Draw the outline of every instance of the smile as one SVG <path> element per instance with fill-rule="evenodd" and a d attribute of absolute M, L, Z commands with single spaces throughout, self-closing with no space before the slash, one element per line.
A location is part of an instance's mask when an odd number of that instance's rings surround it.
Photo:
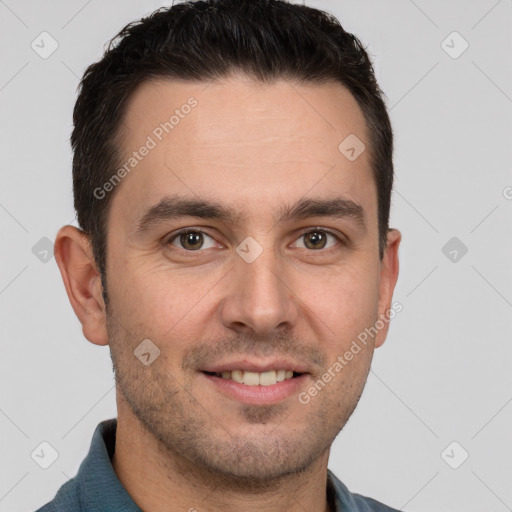
<path fill-rule="evenodd" d="M 210 375 L 214 375 L 226 380 L 232 380 L 238 383 L 247 385 L 248 386 L 255 386 L 259 385 L 264 386 L 270 386 L 282 381 L 291 379 L 295 376 L 299 376 L 301 374 L 290 370 L 281 369 L 279 370 L 273 370 L 262 372 L 258 372 L 243 370 L 238 370 L 218 372 L 204 372 Z"/>

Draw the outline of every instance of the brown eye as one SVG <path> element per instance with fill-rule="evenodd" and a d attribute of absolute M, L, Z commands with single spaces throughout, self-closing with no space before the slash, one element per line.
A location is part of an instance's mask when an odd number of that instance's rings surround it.
<path fill-rule="evenodd" d="M 192 230 L 188 230 L 177 234 L 168 241 L 167 243 L 189 251 L 196 251 L 200 249 L 209 248 L 214 246 L 214 243 L 211 243 L 209 247 L 204 247 L 205 243 L 205 237 L 213 241 L 211 237 L 205 233 L 201 231 Z M 179 245 L 178 245 L 174 242 L 179 242 Z"/>
<path fill-rule="evenodd" d="M 307 249 L 316 250 L 328 249 L 336 245 L 336 242 L 340 242 L 340 239 L 334 234 L 324 230 L 316 229 L 311 231 L 304 233 L 299 237 L 299 247 Z M 332 239 L 329 242 L 329 236 Z"/>
<path fill-rule="evenodd" d="M 321 249 L 325 247 L 327 239 L 326 234 L 322 232 L 318 231 L 313 231 L 304 235 L 305 243 L 306 247 L 310 249 Z"/>

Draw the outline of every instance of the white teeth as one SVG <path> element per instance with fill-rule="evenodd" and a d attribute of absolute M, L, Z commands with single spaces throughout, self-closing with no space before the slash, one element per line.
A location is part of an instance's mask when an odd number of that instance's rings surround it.
<path fill-rule="evenodd" d="M 247 385 L 252 386 L 259 385 L 260 381 L 260 374 L 259 374 L 255 372 L 245 371 L 243 377 L 243 383 Z"/>
<path fill-rule="evenodd" d="M 259 375 L 259 384 L 263 386 L 265 386 L 272 385 L 277 383 L 276 375 L 276 371 L 267 371 L 269 372 L 264 372 L 260 374 Z M 259 374 L 254 374 L 257 375 Z M 245 383 L 245 378 L 244 381 Z"/>
<path fill-rule="evenodd" d="M 269 386 L 285 380 L 291 379 L 293 376 L 293 371 L 281 369 L 282 370 L 274 370 L 260 373 L 256 372 L 240 370 L 228 371 L 224 371 L 221 373 L 216 375 L 228 380 L 230 379 L 243 384 L 251 386 L 261 385 L 264 386 Z"/>
<path fill-rule="evenodd" d="M 236 371 L 226 372 L 231 374 L 231 379 L 237 381 L 235 382 L 243 383 L 244 381 L 244 372 L 240 370 L 234 370 Z"/>

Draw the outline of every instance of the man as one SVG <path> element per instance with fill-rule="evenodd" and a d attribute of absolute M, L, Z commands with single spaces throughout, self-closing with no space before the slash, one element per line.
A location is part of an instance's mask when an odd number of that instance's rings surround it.
<path fill-rule="evenodd" d="M 63 226 L 56 237 L 55 254 L 71 304 L 90 343 L 110 346 L 116 382 L 118 417 L 98 424 L 89 453 L 77 473 L 41 511 L 309 511 L 393 511 L 372 499 L 353 494 L 327 469 L 331 444 L 354 411 L 368 376 L 374 349 L 385 341 L 398 271 L 399 231 L 387 228 L 393 177 L 391 125 L 369 59 L 360 42 L 329 15 L 314 9 L 277 0 L 210 0 L 178 4 L 125 27 L 112 42 L 101 60 L 86 70 L 74 112 L 73 149 L 74 198 L 80 227 Z"/>

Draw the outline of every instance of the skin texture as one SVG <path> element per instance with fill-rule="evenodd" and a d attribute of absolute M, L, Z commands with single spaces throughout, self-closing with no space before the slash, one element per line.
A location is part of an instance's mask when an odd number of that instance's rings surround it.
<path fill-rule="evenodd" d="M 107 277 L 108 309 L 103 302 L 101 284 L 87 237 L 73 226 L 63 226 L 56 237 L 55 254 L 72 306 L 90 343 L 110 346 L 117 384 L 118 427 L 113 467 L 135 502 L 147 512 L 195 509 L 199 511 L 328 511 L 325 483 L 330 446 L 355 409 L 367 378 L 374 350 L 385 341 L 388 324 L 306 405 L 294 395 L 272 405 L 249 405 L 223 395 L 200 372 L 206 365 L 236 358 L 267 362 L 280 356 L 302 362 L 309 372 L 300 391 L 305 391 L 326 372 L 360 334 L 390 309 L 398 271 L 399 231 L 390 229 L 384 257 L 379 260 L 376 186 L 370 168 L 368 135 L 362 112 L 351 94 L 339 84 L 300 85 L 282 81 L 263 85 L 239 74 L 210 84 L 164 80 L 143 83 L 129 100 L 121 135 L 127 158 L 145 142 L 149 134 L 192 96 L 198 103 L 115 188 L 108 223 Z M 232 207 L 239 216 L 232 221 L 187 217 L 163 221 L 139 235 L 135 229 L 144 212 L 167 195 L 209 200 Z M 273 216 L 302 198 L 327 199 L 342 196 L 355 202 L 364 209 L 365 227 L 350 217 L 339 218 L 319 216 L 276 222 Z M 337 148 L 351 132 L 365 143 L 367 149 L 352 163 Z M 173 234 L 185 227 L 205 232 L 201 249 L 187 250 Z M 133 353 L 143 339 L 150 339 L 160 350 L 159 358 L 146 367 Z M 250 264 L 240 257 L 235 248 L 250 235 L 264 251 Z M 325 248 L 312 247 L 308 232 L 328 230 Z"/>

